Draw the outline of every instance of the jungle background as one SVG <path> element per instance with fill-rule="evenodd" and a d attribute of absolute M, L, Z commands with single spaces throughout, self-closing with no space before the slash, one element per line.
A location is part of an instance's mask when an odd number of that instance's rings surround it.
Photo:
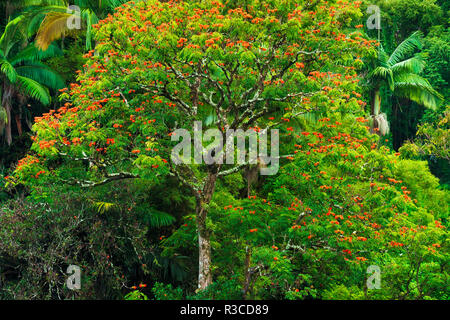
<path fill-rule="evenodd" d="M 55 183 L 31 183 L 20 175 L 12 184 L 9 177 L 16 174 L 22 160 L 35 152 L 32 128 L 36 118 L 61 107 L 61 90 L 77 80 L 77 70 L 83 70 L 87 54 L 97 46 L 92 25 L 114 13 L 125 0 L 72 1 L 82 9 L 82 29 L 58 33 L 47 23 L 63 19 L 68 2 L 56 0 L 1 0 L 0 4 L 1 66 L 2 106 L 0 110 L 0 299 L 341 299 L 449 299 L 448 213 L 450 174 L 448 141 L 449 135 L 450 63 L 449 2 L 444 0 L 363 0 L 360 6 L 361 15 L 352 24 L 365 26 L 360 30 L 371 40 L 379 40 L 388 57 L 410 36 L 419 42 L 410 55 L 418 56 L 424 62 L 418 73 L 441 96 L 435 109 L 397 94 L 386 85 L 380 87 L 381 108 L 390 129 L 383 134 L 359 134 L 375 147 L 364 152 L 364 159 L 380 175 L 399 177 L 413 194 L 407 194 L 416 200 L 416 207 L 402 206 L 397 198 L 405 189 L 386 186 L 390 194 L 384 197 L 363 197 L 378 223 L 383 219 L 386 234 L 380 239 L 359 222 L 351 226 L 362 233 L 346 246 L 331 239 L 342 230 L 323 224 L 294 235 L 299 211 L 328 212 L 341 210 L 344 216 L 359 213 L 350 207 L 343 209 L 345 201 L 361 195 L 364 187 L 376 188 L 369 172 L 357 173 L 337 165 L 331 160 L 299 158 L 288 163 L 282 162 L 279 174 L 273 177 L 253 179 L 243 170 L 220 179 L 209 207 L 212 231 L 212 283 L 204 290 L 197 290 L 198 255 L 195 222 L 195 198 L 173 178 L 123 180 L 88 188 Z M 339 192 L 324 194 L 320 180 L 314 177 L 312 162 L 324 163 L 323 172 L 352 176 L 353 193 Z M 381 59 L 363 55 L 360 86 L 365 116 L 370 119 L 374 81 L 382 81 L 373 76 L 373 66 Z M 337 116 L 323 112 L 291 121 L 300 132 L 319 130 L 320 119 L 330 118 L 343 124 L 346 133 L 357 136 L 360 128 L 342 114 Z M 73 291 L 66 287 L 66 269 L 71 263 L 82 267 L 82 289 Z M 382 272 L 381 290 L 366 290 L 367 265 L 380 265 Z M 381 10 L 381 30 L 368 30 L 366 7 L 376 4 Z M 226 9 L 245 8 L 265 1 L 226 1 Z M 310 184 L 288 180 L 296 170 L 312 175 Z M 15 68 L 22 82 L 9 92 L 11 68 Z M 395 224 L 395 219 L 402 219 L 402 226 L 415 232 L 415 237 L 405 237 Z M 398 207 L 401 218 L 380 209 Z M 324 240 L 305 245 L 315 233 Z M 261 233 L 264 226 L 271 226 L 273 233 Z M 26 23 L 14 22 L 19 16 L 25 16 Z M 11 105 L 11 116 L 6 113 L 6 103 Z M 321 1 L 315 1 L 312 6 L 321 6 Z M 395 158 L 399 159 L 395 165 L 390 161 Z M 296 1 L 302 6 L 307 1 Z"/>

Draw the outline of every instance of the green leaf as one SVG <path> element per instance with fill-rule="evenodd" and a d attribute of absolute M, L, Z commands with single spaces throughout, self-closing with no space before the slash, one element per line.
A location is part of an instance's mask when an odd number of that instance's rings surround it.
<path fill-rule="evenodd" d="M 45 105 L 49 105 L 51 98 L 49 94 L 48 89 L 43 86 L 36 81 L 32 79 L 21 76 L 19 76 L 16 78 L 20 88 L 23 92 L 25 94 L 39 101 Z"/>
<path fill-rule="evenodd" d="M 17 79 L 17 75 L 18 76 L 16 71 L 9 61 L 8 61 L 4 59 L 0 59 L 0 70 L 8 79 L 11 83 L 15 83 Z"/>
<path fill-rule="evenodd" d="M 64 54 L 61 49 L 55 45 L 51 45 L 44 51 L 37 48 L 33 43 L 27 47 L 14 56 L 10 61 L 11 64 L 15 66 L 24 62 L 34 62 L 57 56 Z"/>
<path fill-rule="evenodd" d="M 29 78 L 34 80 L 50 88 L 55 89 L 59 89 L 64 87 L 65 85 L 64 79 L 56 72 L 47 66 L 43 64 L 37 63 L 33 63 L 35 64 L 20 67 L 16 68 L 17 73 L 21 76 Z"/>
<path fill-rule="evenodd" d="M 406 74 L 398 75 L 395 77 L 394 94 L 401 97 L 407 98 L 419 104 L 431 109 L 435 109 L 439 106 L 443 99 L 442 95 L 435 91 L 427 80 L 415 74 L 410 73 Z"/>
<path fill-rule="evenodd" d="M 389 58 L 388 63 L 391 67 L 397 63 L 414 54 L 415 50 L 421 49 L 422 45 L 422 34 L 420 31 L 416 31 L 410 36 L 401 43 L 397 47 L 394 51 Z"/>

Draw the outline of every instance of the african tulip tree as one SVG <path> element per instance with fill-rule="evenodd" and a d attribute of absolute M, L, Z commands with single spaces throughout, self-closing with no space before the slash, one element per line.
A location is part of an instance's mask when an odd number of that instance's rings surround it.
<path fill-rule="evenodd" d="M 426 163 L 404 159 L 403 155 L 395 154 L 385 147 L 377 148 L 378 136 L 370 134 L 369 120 L 351 113 L 337 110 L 322 113 L 326 116 L 303 122 L 301 127 L 292 123 L 279 131 L 284 145 L 293 156 L 284 161 L 277 175 L 267 177 L 263 184 L 248 197 L 242 198 L 233 189 L 224 187 L 233 180 L 238 184 L 238 174 L 224 180 L 210 205 L 209 215 L 214 222 L 211 243 L 221 243 L 214 251 L 215 278 L 228 280 L 231 274 L 238 279 L 244 297 L 270 299 L 278 298 L 293 299 L 330 297 L 336 299 L 349 297 L 328 294 L 341 284 L 346 288 L 356 287 L 360 298 L 406 299 L 439 295 L 446 290 L 439 283 L 447 278 L 442 272 L 448 258 L 447 230 L 448 203 L 444 192 L 437 190 L 438 180 L 431 175 Z M 189 252 L 189 242 L 185 239 L 195 239 L 194 216 L 186 216 L 184 225 L 163 241 L 166 252 Z M 374 265 L 381 269 L 382 279 L 379 290 L 366 290 L 367 268 Z M 358 104 L 349 102 L 345 106 L 353 109 L 354 114 L 361 114 Z"/>
<path fill-rule="evenodd" d="M 315 297 L 327 290 L 333 290 L 335 285 L 344 283 L 347 288 L 356 285 L 365 291 L 366 270 L 371 264 L 381 268 L 383 281 L 381 289 L 369 292 L 371 297 L 378 298 L 383 294 L 392 299 L 418 297 L 434 294 L 430 279 L 440 279 L 439 267 L 445 266 L 448 256 L 446 240 L 448 233 L 445 224 L 448 208 L 444 193 L 436 189 L 438 185 L 437 179 L 431 175 L 425 163 L 408 160 L 384 147 L 377 149 L 378 137 L 369 134 L 368 119 L 338 112 L 329 112 L 327 116 L 306 124 L 303 129 L 283 130 L 280 135 L 288 135 L 285 140 L 294 156 L 282 166 L 277 176 L 269 177 L 260 192 L 245 199 L 218 203 L 211 210 L 211 215 L 218 226 L 215 237 L 228 240 L 221 243 L 221 252 L 233 252 L 233 259 L 245 258 L 239 265 L 246 264 L 243 288 L 245 292 L 252 291 L 257 296 L 264 294 L 294 298 Z M 417 286 L 418 293 L 410 293 L 410 289 Z M 426 197 L 428 186 L 434 190 Z M 190 232 L 181 228 L 178 232 Z M 403 286 L 407 287 L 404 291 L 398 290 Z M 429 266 L 439 266 L 432 270 Z M 416 280 L 412 283 L 412 274 Z"/>
<path fill-rule="evenodd" d="M 144 179 L 157 181 L 163 176 L 173 176 L 196 200 L 196 223 L 199 248 L 199 266 L 198 287 L 204 290 L 211 282 L 211 231 L 208 225 L 208 208 L 218 178 L 239 171 L 244 166 L 215 163 L 210 165 L 176 165 L 169 160 L 174 144 L 171 140 L 173 130 L 181 128 L 192 130 L 195 122 L 213 118 L 209 126 L 217 128 L 224 134 L 227 129 L 272 128 L 286 125 L 300 114 L 314 110 L 335 110 L 339 107 L 345 111 L 347 103 L 362 108 L 365 104 L 359 99 L 357 69 L 362 63 L 359 57 L 372 50 L 373 43 L 364 39 L 352 23 L 352 18 L 360 15 L 359 2 L 319 1 L 313 4 L 296 1 L 251 1 L 243 8 L 228 8 L 218 1 L 186 2 L 173 1 L 164 3 L 153 0 L 138 3 L 131 2 L 118 8 L 116 13 L 95 25 L 98 47 L 86 55 L 87 61 L 79 76 L 79 83 L 71 85 L 61 96 L 69 101 L 57 111 L 52 111 L 36 119 L 33 153 L 21 161 L 16 173 L 24 183 L 49 183 L 66 182 L 92 188 L 112 181 L 130 179 Z"/>

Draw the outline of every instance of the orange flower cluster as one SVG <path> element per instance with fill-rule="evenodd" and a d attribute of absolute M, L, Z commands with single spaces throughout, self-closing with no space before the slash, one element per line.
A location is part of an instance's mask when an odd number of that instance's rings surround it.
<path fill-rule="evenodd" d="M 32 156 L 28 155 L 26 157 L 18 161 L 18 164 L 16 168 L 17 171 L 21 171 L 23 168 L 23 167 L 31 165 L 37 163 L 39 163 L 39 159 L 38 159 Z"/>

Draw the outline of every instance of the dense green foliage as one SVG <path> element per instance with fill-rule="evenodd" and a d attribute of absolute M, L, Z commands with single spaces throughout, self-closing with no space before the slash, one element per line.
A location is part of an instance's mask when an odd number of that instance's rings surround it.
<path fill-rule="evenodd" d="M 448 137 L 449 127 L 447 7 L 437 1 L 375 1 L 382 9 L 381 47 L 375 30 L 365 30 L 367 1 L 343 1 L 245 0 L 222 3 L 218 1 L 145 1 L 108 1 L 89 6 L 82 0 L 84 30 L 70 34 L 51 26 L 67 19 L 63 1 L 24 1 L 15 7 L 8 3 L 9 18 L 3 22 L 5 38 L 23 44 L 10 55 L 0 55 L 2 87 L 13 88 L 20 69 L 31 63 L 29 77 L 38 76 L 41 84 L 28 81 L 28 87 L 18 86 L 14 93 L 22 94 L 20 103 L 13 97 L 1 105 L 15 109 L 28 103 L 35 120 L 31 131 L 21 127 L 20 119 L 10 124 L 13 132 L 0 151 L 0 299 L 293 299 L 449 299 L 449 246 Z M 266 128 L 279 129 L 280 167 L 275 175 L 258 175 L 261 164 L 174 165 L 170 157 L 174 146 L 173 131 L 182 127 L 192 133 L 195 121 L 200 121 L 205 129 L 243 128 L 258 132 Z M 68 290 L 66 268 L 72 264 L 82 267 L 81 290 Z M 376 289 L 367 288 L 370 266 L 381 269 L 381 287 Z M 391 133 L 375 131 L 373 122 L 381 112 L 390 124 Z M 36 21 L 30 25 L 17 23 L 28 14 Z M 380 102 L 377 113 L 373 113 L 374 91 Z M 37 73 L 36 68 L 44 69 L 55 77 Z M 0 130 L 7 124 L 0 113 Z M 399 134 L 403 121 L 409 129 Z M 435 109 L 424 112 L 419 104 Z M 13 29 L 20 33 L 19 39 L 11 35 Z M 44 88 L 60 88 L 57 94 Z M 59 85 L 65 80 L 68 88 Z"/>

